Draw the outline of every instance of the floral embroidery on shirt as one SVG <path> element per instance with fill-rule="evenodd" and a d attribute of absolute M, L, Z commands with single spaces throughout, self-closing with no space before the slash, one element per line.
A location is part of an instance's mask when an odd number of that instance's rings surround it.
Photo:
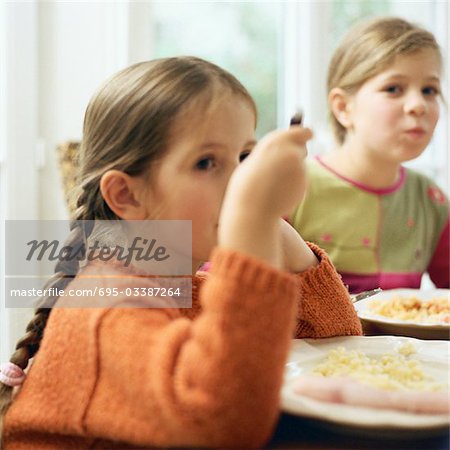
<path fill-rule="evenodd" d="M 438 187 L 434 186 L 430 186 L 427 191 L 427 193 L 429 197 L 432 201 L 440 204 L 444 204 L 446 200 L 445 196 L 441 190 Z"/>
<path fill-rule="evenodd" d="M 410 229 L 411 228 L 413 227 L 415 222 L 414 223 L 414 219 L 410 217 L 410 218 L 407 219 L 407 225 Z"/>
<path fill-rule="evenodd" d="M 332 235 L 328 233 L 326 233 L 321 236 L 321 240 L 324 242 L 331 242 L 332 240 Z"/>
<path fill-rule="evenodd" d="M 367 237 L 364 237 L 362 240 L 362 244 L 367 247 L 368 246 L 371 244 L 371 239 Z"/>

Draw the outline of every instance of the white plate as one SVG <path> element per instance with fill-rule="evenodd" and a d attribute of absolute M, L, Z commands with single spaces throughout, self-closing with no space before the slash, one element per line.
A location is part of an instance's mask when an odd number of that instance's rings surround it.
<path fill-rule="evenodd" d="M 450 298 L 450 289 L 444 289 L 424 290 L 412 289 L 395 289 L 383 291 L 371 297 L 355 303 L 355 307 L 363 325 L 375 327 L 377 333 L 373 334 L 388 334 L 414 337 L 424 339 L 450 339 L 450 324 L 442 324 L 420 323 L 381 316 L 373 312 L 368 306 L 375 301 L 389 302 L 393 297 L 415 297 L 423 301 L 432 299 L 445 297 Z"/>
<path fill-rule="evenodd" d="M 294 393 L 292 386 L 298 376 L 310 373 L 317 364 L 325 359 L 328 352 L 336 347 L 343 346 L 348 350 L 359 350 L 372 357 L 394 351 L 400 346 L 407 342 L 413 343 L 416 353 L 412 356 L 423 363 L 424 370 L 437 381 L 449 384 L 449 361 L 450 343 L 445 341 L 427 341 L 404 337 L 384 336 L 376 336 L 368 337 L 353 336 L 337 338 L 294 340 L 286 368 L 284 383 L 281 395 L 282 411 L 304 417 L 318 419 L 334 426 L 342 426 L 391 431 L 416 431 L 425 434 L 433 434 L 438 432 L 447 431 L 450 424 L 450 416 L 444 415 L 415 414 L 397 411 L 322 402 Z"/>

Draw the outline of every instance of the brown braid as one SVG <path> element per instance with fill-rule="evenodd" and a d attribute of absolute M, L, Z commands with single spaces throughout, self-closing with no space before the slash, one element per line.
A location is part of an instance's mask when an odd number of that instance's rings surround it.
<path fill-rule="evenodd" d="M 47 296 L 39 299 L 38 304 L 43 306 L 37 308 L 33 317 L 27 325 L 25 335 L 17 342 L 15 350 L 10 358 L 10 362 L 14 363 L 24 370 L 28 365 L 30 360 L 38 351 L 45 327 L 52 308 L 58 299 L 58 296 Z M 84 230 L 79 221 L 90 219 L 88 212 L 93 210 L 81 203 L 85 200 L 91 200 L 93 196 L 85 195 L 81 195 L 78 202 L 77 218 L 71 222 L 71 230 L 69 236 L 64 245 L 74 248 L 84 245 L 85 240 L 83 234 L 89 235 L 92 229 Z M 79 262 L 77 258 L 72 258 L 72 260 L 66 261 L 59 261 L 55 267 L 55 273 L 48 281 L 42 289 L 49 289 L 53 287 L 58 289 L 64 289 L 75 276 L 79 269 Z M 0 382 L 0 450 L 2 449 L 1 440 L 4 416 L 11 403 L 12 399 L 13 388 Z"/>

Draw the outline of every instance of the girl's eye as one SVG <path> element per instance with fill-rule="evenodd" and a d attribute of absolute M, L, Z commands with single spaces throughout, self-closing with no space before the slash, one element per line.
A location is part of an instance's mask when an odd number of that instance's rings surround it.
<path fill-rule="evenodd" d="M 252 152 L 248 151 L 245 151 L 241 153 L 239 157 L 239 162 L 241 162 L 245 160 L 250 154 Z"/>
<path fill-rule="evenodd" d="M 401 89 L 400 86 L 394 85 L 390 86 L 389 86 L 384 89 L 387 93 L 392 94 L 397 94 L 401 93 Z"/>
<path fill-rule="evenodd" d="M 202 171 L 206 171 L 210 170 L 215 167 L 215 161 L 213 158 L 209 157 L 205 158 L 203 158 L 198 161 L 195 166 L 195 168 Z"/>
<path fill-rule="evenodd" d="M 423 94 L 429 96 L 435 96 L 439 94 L 439 90 L 437 88 L 430 86 L 422 88 L 422 92 Z"/>

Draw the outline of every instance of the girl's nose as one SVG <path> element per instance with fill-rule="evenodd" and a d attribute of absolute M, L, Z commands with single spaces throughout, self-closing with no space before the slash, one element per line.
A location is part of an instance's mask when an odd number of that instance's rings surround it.
<path fill-rule="evenodd" d="M 419 93 L 411 93 L 407 98 L 405 104 L 405 112 L 409 114 L 422 115 L 426 112 L 427 104 L 426 106 L 426 101 L 421 92 Z"/>

